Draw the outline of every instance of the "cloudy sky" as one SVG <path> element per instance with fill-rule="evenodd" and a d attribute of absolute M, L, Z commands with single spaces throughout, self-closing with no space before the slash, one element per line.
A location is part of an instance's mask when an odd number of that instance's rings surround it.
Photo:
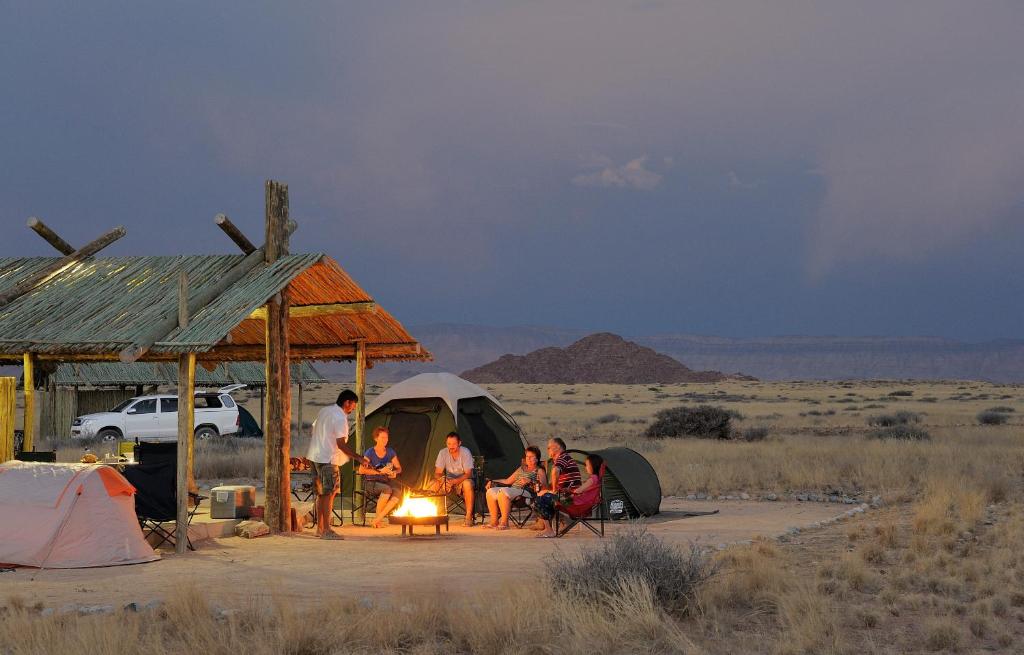
<path fill-rule="evenodd" d="M 269 177 L 289 182 L 292 214 L 300 223 L 292 251 L 323 251 L 339 260 L 369 292 L 407 324 L 434 322 L 561 326 L 628 333 L 934 335 L 974 340 L 1024 335 L 1024 50 L 1020 37 L 1024 6 L 1021 2 L 659 2 L 655 1 L 299 3 L 70 3 L 60 8 L 0 0 L 0 256 L 52 253 L 23 223 L 38 215 L 77 245 L 120 223 L 130 234 L 107 252 L 142 254 L 231 252 L 234 247 L 211 223 L 223 211 L 255 239 L 262 236 L 262 182 Z"/>

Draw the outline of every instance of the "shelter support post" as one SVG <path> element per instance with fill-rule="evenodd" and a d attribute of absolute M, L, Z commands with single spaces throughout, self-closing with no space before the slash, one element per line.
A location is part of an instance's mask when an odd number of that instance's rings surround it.
<path fill-rule="evenodd" d="M 290 469 L 289 465 L 291 426 L 291 381 L 288 350 L 289 342 L 288 324 L 290 289 L 287 287 L 268 301 L 265 336 L 266 348 L 267 411 L 265 437 L 265 520 L 272 533 L 290 530 Z M 288 253 L 289 222 L 288 211 L 288 186 L 268 179 L 265 188 L 266 227 L 264 250 L 265 260 L 269 265 Z"/>
<path fill-rule="evenodd" d="M 358 398 L 356 410 L 355 429 L 355 451 L 361 455 L 366 447 L 364 435 L 365 411 L 365 392 L 366 350 L 365 341 L 356 341 L 355 346 L 356 357 L 355 390 Z M 362 476 L 354 475 L 354 484 L 356 491 L 362 491 Z M 363 521 L 365 512 L 365 502 L 360 509 L 359 520 Z M 358 466 L 354 462 L 353 467 Z"/>
<path fill-rule="evenodd" d="M 188 540 L 187 531 L 188 527 L 189 481 L 191 475 L 189 454 L 192 450 L 194 438 L 194 398 L 196 357 L 193 352 L 179 356 L 178 364 L 178 403 L 177 470 L 176 489 L 177 507 L 175 545 L 176 552 L 181 554 L 186 551 Z"/>
<path fill-rule="evenodd" d="M 14 429 L 16 405 L 16 377 L 0 377 L 0 463 L 14 459 Z"/>
<path fill-rule="evenodd" d="M 300 370 L 300 377 L 297 386 L 297 411 L 296 428 L 297 436 L 301 439 L 303 432 L 303 382 L 301 376 L 301 367 Z"/>
<path fill-rule="evenodd" d="M 22 451 L 34 451 L 34 438 L 37 431 L 36 420 L 36 399 L 34 377 L 36 358 L 33 353 L 25 353 L 23 359 L 23 378 L 24 400 L 23 429 L 24 437 L 22 447 Z"/>

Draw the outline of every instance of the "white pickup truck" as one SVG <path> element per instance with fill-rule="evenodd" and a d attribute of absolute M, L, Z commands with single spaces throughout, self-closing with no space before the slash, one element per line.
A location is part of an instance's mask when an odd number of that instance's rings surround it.
<path fill-rule="evenodd" d="M 128 399 L 109 411 L 80 416 L 72 422 L 71 439 L 85 439 L 97 437 L 103 440 L 136 439 L 148 441 L 173 441 L 177 439 L 178 399 L 176 395 L 148 395 Z M 246 385 L 231 385 L 215 392 L 197 391 L 195 395 L 194 433 L 197 440 L 238 433 L 240 425 L 238 407 L 229 393 Z"/>

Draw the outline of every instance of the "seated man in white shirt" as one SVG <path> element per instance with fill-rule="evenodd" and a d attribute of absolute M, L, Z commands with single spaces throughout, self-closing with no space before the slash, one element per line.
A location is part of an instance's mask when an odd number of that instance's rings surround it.
<path fill-rule="evenodd" d="M 465 500 L 466 512 L 465 525 L 471 528 L 473 524 L 473 511 L 474 491 L 472 477 L 474 465 L 472 453 L 461 444 L 461 439 L 456 432 L 450 432 L 446 438 L 446 448 L 439 452 L 435 462 L 435 479 L 430 488 L 436 492 L 448 493 L 460 489 Z"/>
<path fill-rule="evenodd" d="M 340 466 L 348 462 L 350 458 L 367 464 L 369 459 L 355 452 L 348 444 L 348 416 L 357 406 L 358 396 L 350 390 L 344 390 L 339 395 L 335 404 L 322 409 L 313 423 L 312 436 L 306 456 L 313 464 L 317 517 L 316 536 L 325 539 L 343 539 L 329 527 L 335 497 L 341 490 Z"/>

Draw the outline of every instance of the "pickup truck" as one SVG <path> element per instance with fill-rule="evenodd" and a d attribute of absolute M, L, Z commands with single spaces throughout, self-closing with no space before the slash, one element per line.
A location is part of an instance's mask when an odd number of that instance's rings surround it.
<path fill-rule="evenodd" d="M 98 438 L 102 440 L 138 439 L 148 441 L 173 441 L 177 439 L 178 399 L 176 395 L 158 394 L 130 398 L 108 411 L 80 416 L 73 421 L 71 429 L 71 439 L 85 439 Z M 231 385 L 215 392 L 199 391 L 195 393 L 194 433 L 196 439 L 207 439 L 218 436 L 225 436 L 238 433 L 240 424 L 238 408 L 230 393 L 246 385 Z"/>

